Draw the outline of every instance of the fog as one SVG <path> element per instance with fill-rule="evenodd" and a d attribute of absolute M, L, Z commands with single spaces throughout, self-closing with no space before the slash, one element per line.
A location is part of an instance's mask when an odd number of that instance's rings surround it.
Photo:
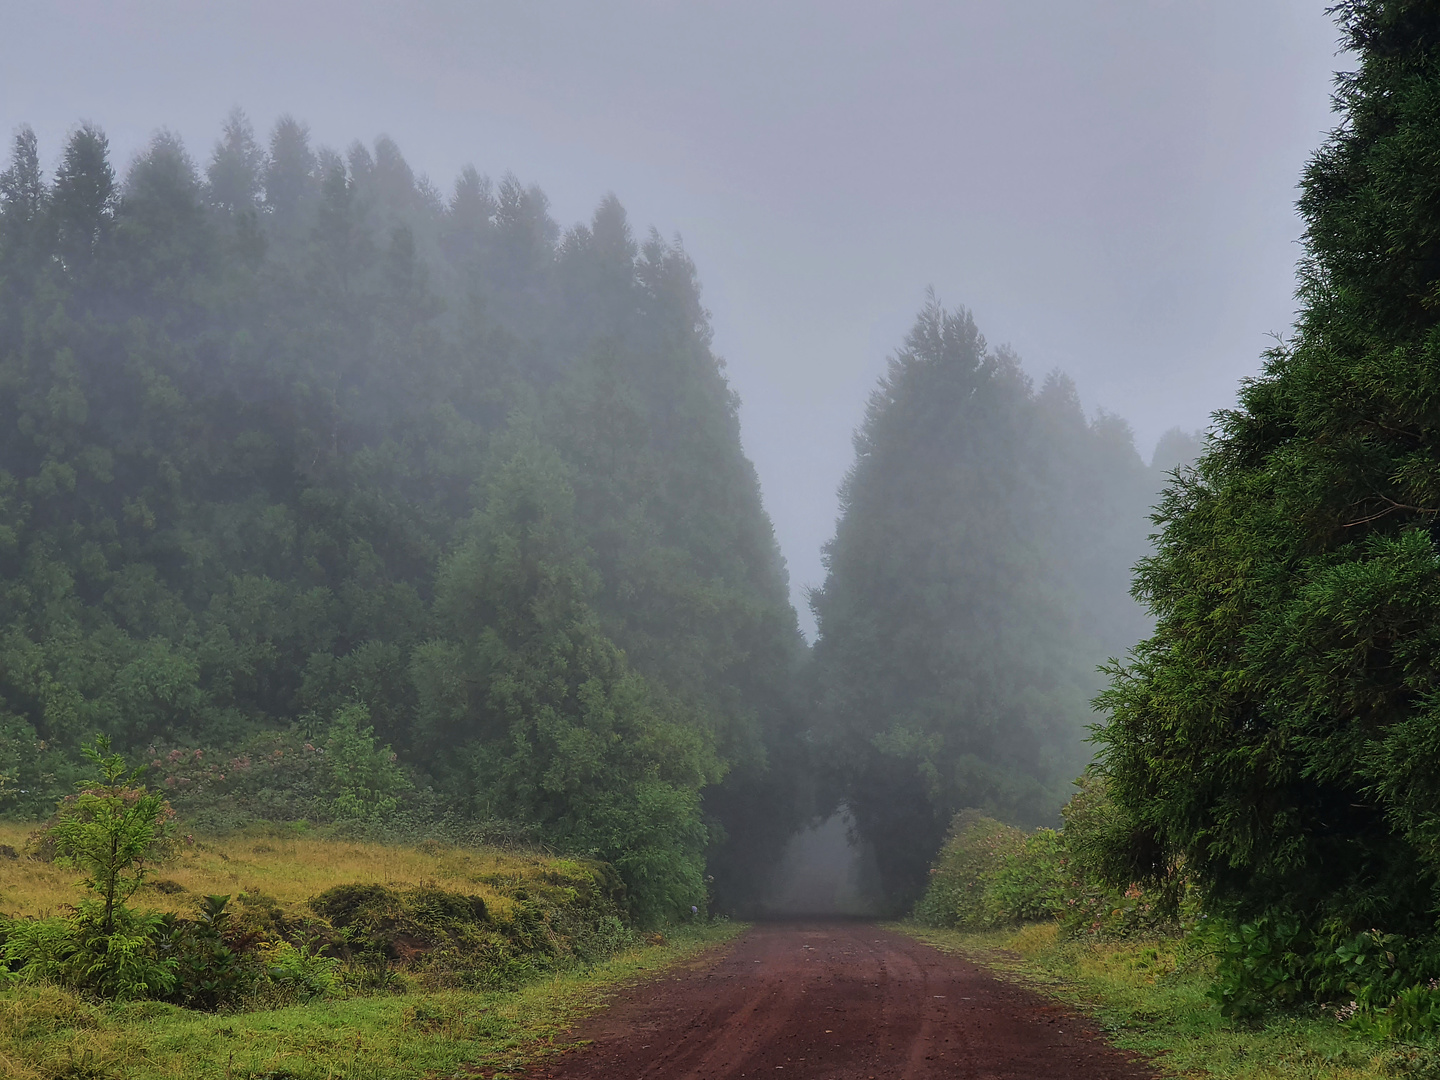
<path fill-rule="evenodd" d="M 284 111 L 306 120 L 317 142 L 340 146 L 384 132 L 444 190 L 465 162 L 497 176 L 509 169 L 544 188 L 562 225 L 586 218 L 607 190 L 619 195 L 637 226 L 679 235 L 698 265 L 720 352 L 740 398 L 744 445 L 757 466 L 804 627 L 812 627 L 802 591 L 823 581 L 819 549 L 835 528 L 836 494 L 867 393 L 931 284 L 944 302 L 968 305 L 993 339 L 1013 343 L 1033 375 L 1059 366 L 1076 379 L 1084 405 L 1116 411 L 1133 425 L 1143 454 L 1168 427 L 1200 428 L 1292 318 L 1295 177 L 1325 129 L 1336 34 L 1320 3 L 1049 2 L 991 3 L 464 4 L 257 3 L 225 8 L 175 3 L 5 5 L 0 51 L 0 118 L 7 132 L 30 122 L 52 169 L 66 133 L 82 117 L 105 128 L 121 165 L 164 125 L 203 159 L 227 110 L 240 104 L 264 131 Z"/>
<path fill-rule="evenodd" d="M 762 916 L 776 918 L 822 915 L 871 916 L 883 913 L 885 909 L 873 847 L 855 837 L 850 815 L 843 809 L 823 821 L 799 832 L 787 844 L 758 912 Z"/>

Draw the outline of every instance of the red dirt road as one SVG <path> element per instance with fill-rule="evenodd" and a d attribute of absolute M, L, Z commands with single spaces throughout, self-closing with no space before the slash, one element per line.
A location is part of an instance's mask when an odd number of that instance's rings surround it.
<path fill-rule="evenodd" d="M 578 1040 L 592 1040 L 539 1067 L 528 1075 L 559 1080 L 714 1080 L 761 1077 L 797 1080 L 933 1080 L 940 1078 L 1079 1080 L 1151 1080 L 1156 1073 L 1139 1060 L 1109 1046 L 1094 1027 L 1069 1009 L 952 956 L 867 923 L 761 923 L 740 937 L 726 952 L 627 992 L 611 1008 L 583 1022 L 571 1034 Z"/>

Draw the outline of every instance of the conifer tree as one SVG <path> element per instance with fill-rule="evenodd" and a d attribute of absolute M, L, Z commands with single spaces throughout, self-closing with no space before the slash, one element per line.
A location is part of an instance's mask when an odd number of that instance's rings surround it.
<path fill-rule="evenodd" d="M 101 130 L 85 123 L 71 135 L 55 179 L 51 200 L 53 217 L 56 225 L 59 253 L 68 267 L 77 272 L 86 268 L 107 236 L 117 197 L 115 175 L 109 160 L 108 140 Z"/>
<path fill-rule="evenodd" d="M 266 155 L 255 140 L 254 131 L 246 114 L 237 107 L 228 116 L 223 126 L 221 139 L 215 145 L 207 171 L 208 197 L 212 205 L 231 215 L 239 215 L 255 209 L 263 189 Z"/>
<path fill-rule="evenodd" d="M 1303 308 L 1292 338 L 1268 355 L 1261 375 L 1243 386 L 1237 409 L 1224 413 L 1203 457 L 1169 487 L 1156 520 L 1162 528 L 1157 551 L 1139 571 L 1136 588 L 1158 619 L 1156 630 L 1120 668 L 1105 696 L 1104 764 L 1115 797 L 1131 817 L 1128 866 L 1155 874 L 1182 857 L 1217 909 L 1248 917 L 1271 910 L 1331 937 L 1374 927 L 1390 933 L 1432 935 L 1440 900 L 1440 641 L 1440 270 L 1435 241 L 1440 226 L 1440 9 L 1418 0 L 1348 0 L 1335 8 L 1359 67 L 1338 79 L 1335 106 L 1342 120 L 1305 171 L 1300 207 L 1307 226 L 1299 289 Z"/>
<path fill-rule="evenodd" d="M 971 806 L 1028 826 L 1052 820 L 1086 757 L 1082 745 L 1095 667 L 1140 629 L 1135 605 L 1114 605 L 1106 593 L 1122 594 L 1126 568 L 1141 551 L 1149 482 L 1124 426 L 1105 416 L 1087 422 L 1072 383 L 1052 375 L 1037 394 L 1011 352 L 989 347 L 966 311 L 946 312 L 931 298 L 871 398 L 841 492 L 841 518 L 826 551 L 827 581 L 811 598 L 820 634 L 814 650 L 815 739 L 838 800 L 846 803 L 862 835 L 874 843 L 885 883 L 899 901 L 916 893 L 954 812 Z"/>

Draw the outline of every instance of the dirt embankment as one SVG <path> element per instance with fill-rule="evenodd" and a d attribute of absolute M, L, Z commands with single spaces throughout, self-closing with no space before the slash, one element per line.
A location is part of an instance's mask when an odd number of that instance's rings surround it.
<path fill-rule="evenodd" d="M 1110 1047 L 1091 1024 L 1064 1007 L 923 944 L 865 923 L 763 923 L 742 936 L 724 955 L 628 992 L 611 1008 L 579 1025 L 571 1034 L 581 1044 L 530 1074 L 555 1080 L 717 1080 L 740 1077 L 784 1077 L 823 1080 L 937 1080 L 943 1078 L 1077 1080 L 1148 1080 L 1156 1074 L 1145 1063 Z"/>

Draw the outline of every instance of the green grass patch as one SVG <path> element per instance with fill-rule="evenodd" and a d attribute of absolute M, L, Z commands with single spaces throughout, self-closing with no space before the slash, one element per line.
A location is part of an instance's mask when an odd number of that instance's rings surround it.
<path fill-rule="evenodd" d="M 1378 1042 L 1349 1028 L 1324 1011 L 1274 1017 L 1258 1027 L 1239 1026 L 1222 1019 L 1218 1005 L 1206 995 L 1214 975 L 1209 958 L 1176 938 L 1158 938 L 1109 941 L 1063 940 L 1057 924 L 1038 924 L 1015 930 L 976 932 L 930 929 L 907 923 L 894 928 L 943 951 L 958 954 L 1063 1001 L 1094 1018 L 1117 1047 L 1146 1054 L 1165 1074 L 1243 1080 L 1357 1080 L 1382 1077 L 1440 1077 L 1440 1054 L 1426 1048 Z"/>
<path fill-rule="evenodd" d="M 454 990 L 352 998 L 230 1014 L 202 1014 L 159 1002 L 99 1004 L 46 984 L 0 991 L 0 1075 L 23 1080 L 394 1080 L 413 1077 L 506 1076 L 557 1050 L 557 1037 L 576 1019 L 603 1006 L 615 990 L 699 958 L 738 935 L 744 924 L 722 922 L 684 926 L 594 966 L 571 969 L 508 991 L 470 992 Z"/>

